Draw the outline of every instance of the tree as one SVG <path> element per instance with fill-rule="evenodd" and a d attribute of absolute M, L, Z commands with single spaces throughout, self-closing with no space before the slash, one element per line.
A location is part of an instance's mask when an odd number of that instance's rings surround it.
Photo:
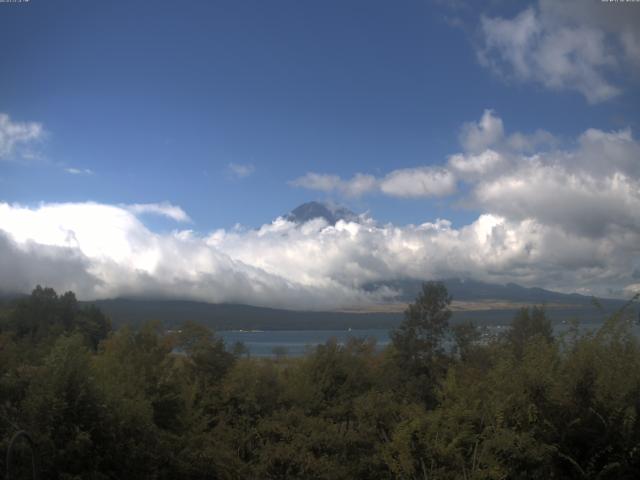
<path fill-rule="evenodd" d="M 30 296 L 17 301 L 15 307 L 8 316 L 7 327 L 17 338 L 34 343 L 49 343 L 62 334 L 69 334 L 75 331 L 79 331 L 94 351 L 97 347 L 100 341 L 106 339 L 111 330 L 110 320 L 95 306 L 80 307 L 74 293 L 69 291 L 59 296 L 52 288 L 43 288 L 38 285 L 32 292 Z"/>
<path fill-rule="evenodd" d="M 521 359 L 526 345 L 536 338 L 547 343 L 552 343 L 554 339 L 551 322 L 546 315 L 544 307 L 540 306 L 533 306 L 532 308 L 526 307 L 521 308 L 514 318 L 511 324 L 511 328 L 506 335 L 507 341 L 513 346 L 515 356 Z"/>
<path fill-rule="evenodd" d="M 109 319 L 99 308 L 94 305 L 89 306 L 78 310 L 75 321 L 77 330 L 81 332 L 95 351 L 101 341 L 106 339 L 111 331 L 111 323 Z"/>
<path fill-rule="evenodd" d="M 448 322 L 451 316 L 451 312 L 448 308 L 451 302 L 451 297 L 448 293 L 446 287 L 440 282 L 427 282 L 422 285 L 422 290 L 414 303 L 409 305 L 405 313 L 405 319 L 399 327 L 391 333 L 392 343 L 400 355 L 409 363 L 420 363 L 438 353 L 442 352 L 442 341 L 448 329 Z"/>
<path fill-rule="evenodd" d="M 452 299 L 443 283 L 439 282 L 427 282 L 422 285 L 422 290 L 414 303 L 409 305 L 405 313 L 405 319 L 398 328 L 391 332 L 392 343 L 395 350 L 395 358 L 401 372 L 414 377 L 414 383 L 420 392 L 419 396 L 428 403 L 433 397 L 434 380 L 438 377 L 443 365 L 444 355 L 443 341 L 449 326 L 448 322 L 452 314 L 449 308 Z"/>
<path fill-rule="evenodd" d="M 219 337 L 210 329 L 204 326 L 187 320 L 182 326 L 177 339 L 177 346 L 183 350 L 186 354 L 188 361 L 189 368 L 198 381 L 207 384 L 217 383 L 227 372 L 233 366 L 235 359 L 234 354 L 227 351 L 223 339 Z"/>
<path fill-rule="evenodd" d="M 472 353 L 475 345 L 481 338 L 481 332 L 472 322 L 468 321 L 463 323 L 453 326 L 451 330 L 456 352 L 462 361 L 468 360 Z"/>
<path fill-rule="evenodd" d="M 86 349 L 83 337 L 79 333 L 71 336 L 60 335 L 33 381 L 27 390 L 22 409 L 26 415 L 28 428 L 34 436 L 44 471 L 70 475 L 87 476 L 98 468 L 101 458 L 101 453 L 98 447 L 103 434 L 101 399 L 93 377 L 91 373 L 90 352 Z"/>

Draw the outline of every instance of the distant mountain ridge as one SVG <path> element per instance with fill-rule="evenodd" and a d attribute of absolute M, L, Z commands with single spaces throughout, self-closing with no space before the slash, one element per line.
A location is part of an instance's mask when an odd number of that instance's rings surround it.
<path fill-rule="evenodd" d="M 334 225 L 340 220 L 351 222 L 357 222 L 359 219 L 358 215 L 346 208 L 315 201 L 311 201 L 300 205 L 284 216 L 286 220 L 299 224 L 302 224 L 317 218 L 323 218 L 329 225 Z"/>
<path fill-rule="evenodd" d="M 188 319 L 218 330 L 324 330 L 394 328 L 403 320 L 402 311 L 356 313 L 345 311 L 296 311 L 235 304 L 215 304 L 192 301 L 118 298 L 84 303 L 93 303 L 110 316 L 116 326 L 127 323 L 138 324 L 150 320 L 159 320 L 168 328 L 177 327 Z M 575 294 L 565 294 L 538 288 L 529 288 L 511 283 L 504 285 L 493 284 L 465 279 L 448 279 L 443 281 L 455 300 L 463 302 L 501 301 L 513 304 L 512 308 L 496 307 L 461 310 L 453 311 L 453 322 L 472 321 L 478 324 L 508 324 L 521 306 L 547 304 L 547 310 L 552 321 L 557 322 L 576 318 L 582 321 L 602 321 L 605 317 L 625 304 L 625 300 L 607 299 L 599 300 L 605 312 L 599 311 L 592 303 L 591 297 Z M 402 290 L 402 302 L 413 302 L 423 282 L 410 280 L 383 283 Z M 637 317 L 638 306 L 634 305 L 632 309 Z M 371 284 L 367 288 L 374 289 L 376 285 Z"/>
<path fill-rule="evenodd" d="M 116 298 L 112 299 L 80 302 L 83 304 L 95 304 L 109 316 L 116 327 L 125 324 L 138 325 L 146 321 L 159 320 L 168 328 L 174 328 L 189 320 L 197 322 L 217 330 L 322 330 L 393 328 L 403 320 L 402 310 L 383 312 L 368 311 L 356 313 L 347 311 L 297 311 L 237 304 L 216 304 L 194 301 L 180 300 Z M 577 294 L 565 294 L 539 288 L 529 288 L 511 283 L 503 285 L 493 284 L 467 279 L 445 279 L 444 283 L 455 301 L 484 303 L 483 307 L 454 310 L 452 322 L 472 321 L 478 324 L 508 324 L 521 306 L 546 304 L 550 318 L 555 322 L 576 318 L 582 321 L 602 321 L 606 316 L 624 305 L 627 301 L 612 299 L 598 299 L 605 312 L 601 312 L 593 306 L 591 297 Z M 397 280 L 366 285 L 367 290 L 374 290 L 384 285 L 400 291 L 399 303 L 413 302 L 422 285 L 420 280 Z M 3 301 L 8 302 L 26 295 L 4 293 Z M 637 318 L 639 308 L 636 303 L 631 308 Z M 504 302 L 499 308 L 492 305 L 491 301 Z M 504 303 L 513 305 L 505 308 Z"/>
<path fill-rule="evenodd" d="M 499 300 L 512 302 L 541 304 L 550 303 L 585 305 L 593 303 L 591 297 L 575 293 L 567 294 L 536 287 L 524 287 L 515 283 L 499 284 L 488 283 L 471 279 L 457 278 L 451 278 L 442 280 L 453 300 L 466 301 Z M 372 291 L 384 286 L 391 288 L 400 292 L 399 301 L 410 302 L 414 300 L 420 291 L 423 280 L 405 279 L 371 283 L 364 286 L 365 290 Z M 609 302 L 610 298 L 602 301 Z"/>

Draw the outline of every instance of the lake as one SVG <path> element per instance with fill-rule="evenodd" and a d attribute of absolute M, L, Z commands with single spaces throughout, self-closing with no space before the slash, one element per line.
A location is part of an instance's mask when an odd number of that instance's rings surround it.
<path fill-rule="evenodd" d="M 334 337 L 341 344 L 346 343 L 349 338 L 374 338 L 378 347 L 382 348 L 390 342 L 388 329 L 359 329 L 357 330 L 288 330 L 266 331 L 224 331 L 216 332 L 230 348 L 237 341 L 243 342 L 251 356 L 274 356 L 274 349 L 281 348 L 290 356 L 300 356 L 305 354 L 308 349 L 324 343 Z"/>
<path fill-rule="evenodd" d="M 390 343 L 389 329 L 359 329 L 355 330 L 281 330 L 259 331 L 241 331 L 237 330 L 216 332 L 225 342 L 230 349 L 237 341 L 243 342 L 252 357 L 266 357 L 275 356 L 274 349 L 278 349 L 290 356 L 300 356 L 316 346 L 334 338 L 341 344 L 345 344 L 349 338 L 374 338 L 379 349 L 383 348 Z M 603 322 L 588 322 L 580 324 L 580 330 L 585 331 L 595 330 L 601 326 Z M 506 331 L 509 327 L 499 325 L 486 327 L 489 335 L 494 335 Z M 554 324 L 554 334 L 559 335 L 568 329 L 569 325 L 565 323 Z M 640 336 L 640 327 L 636 324 L 633 328 L 634 333 Z"/>

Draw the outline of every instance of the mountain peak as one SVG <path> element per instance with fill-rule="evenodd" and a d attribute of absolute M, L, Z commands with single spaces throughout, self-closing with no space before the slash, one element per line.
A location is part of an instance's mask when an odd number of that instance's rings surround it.
<path fill-rule="evenodd" d="M 311 201 L 300 205 L 283 217 L 287 220 L 299 224 L 301 224 L 316 218 L 322 218 L 331 225 L 335 225 L 339 220 L 350 221 L 357 221 L 358 217 L 355 213 L 343 207 L 315 201 Z"/>

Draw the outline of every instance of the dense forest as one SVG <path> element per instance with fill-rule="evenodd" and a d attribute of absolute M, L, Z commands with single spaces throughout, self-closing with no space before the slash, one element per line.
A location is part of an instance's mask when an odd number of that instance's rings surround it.
<path fill-rule="evenodd" d="M 303 357 L 250 358 L 241 345 L 226 346 L 212 331 L 196 323 L 185 323 L 179 330 L 165 331 L 159 323 L 113 329 L 108 318 L 96 307 L 79 305 L 71 291 L 60 296 L 53 289 L 37 287 L 30 296 L 5 303 L 0 313 L 0 467 L 14 478 L 30 478 L 31 458 L 25 441 L 16 442 L 10 465 L 4 460 L 12 436 L 22 429 L 32 437 L 41 478 L 64 479 L 504 479 L 535 478 L 640 479 L 640 344 L 631 331 L 632 318 L 624 309 L 604 319 L 598 331 L 581 332 L 577 320 L 563 337 L 554 338 L 547 313 L 540 307 L 523 308 L 513 319 L 511 329 L 496 338 L 483 337 L 471 323 L 450 327 L 450 297 L 442 283 L 426 283 L 400 325 L 391 333 L 392 345 L 380 352 L 369 339 L 353 340 L 343 346 L 332 340 Z"/>

